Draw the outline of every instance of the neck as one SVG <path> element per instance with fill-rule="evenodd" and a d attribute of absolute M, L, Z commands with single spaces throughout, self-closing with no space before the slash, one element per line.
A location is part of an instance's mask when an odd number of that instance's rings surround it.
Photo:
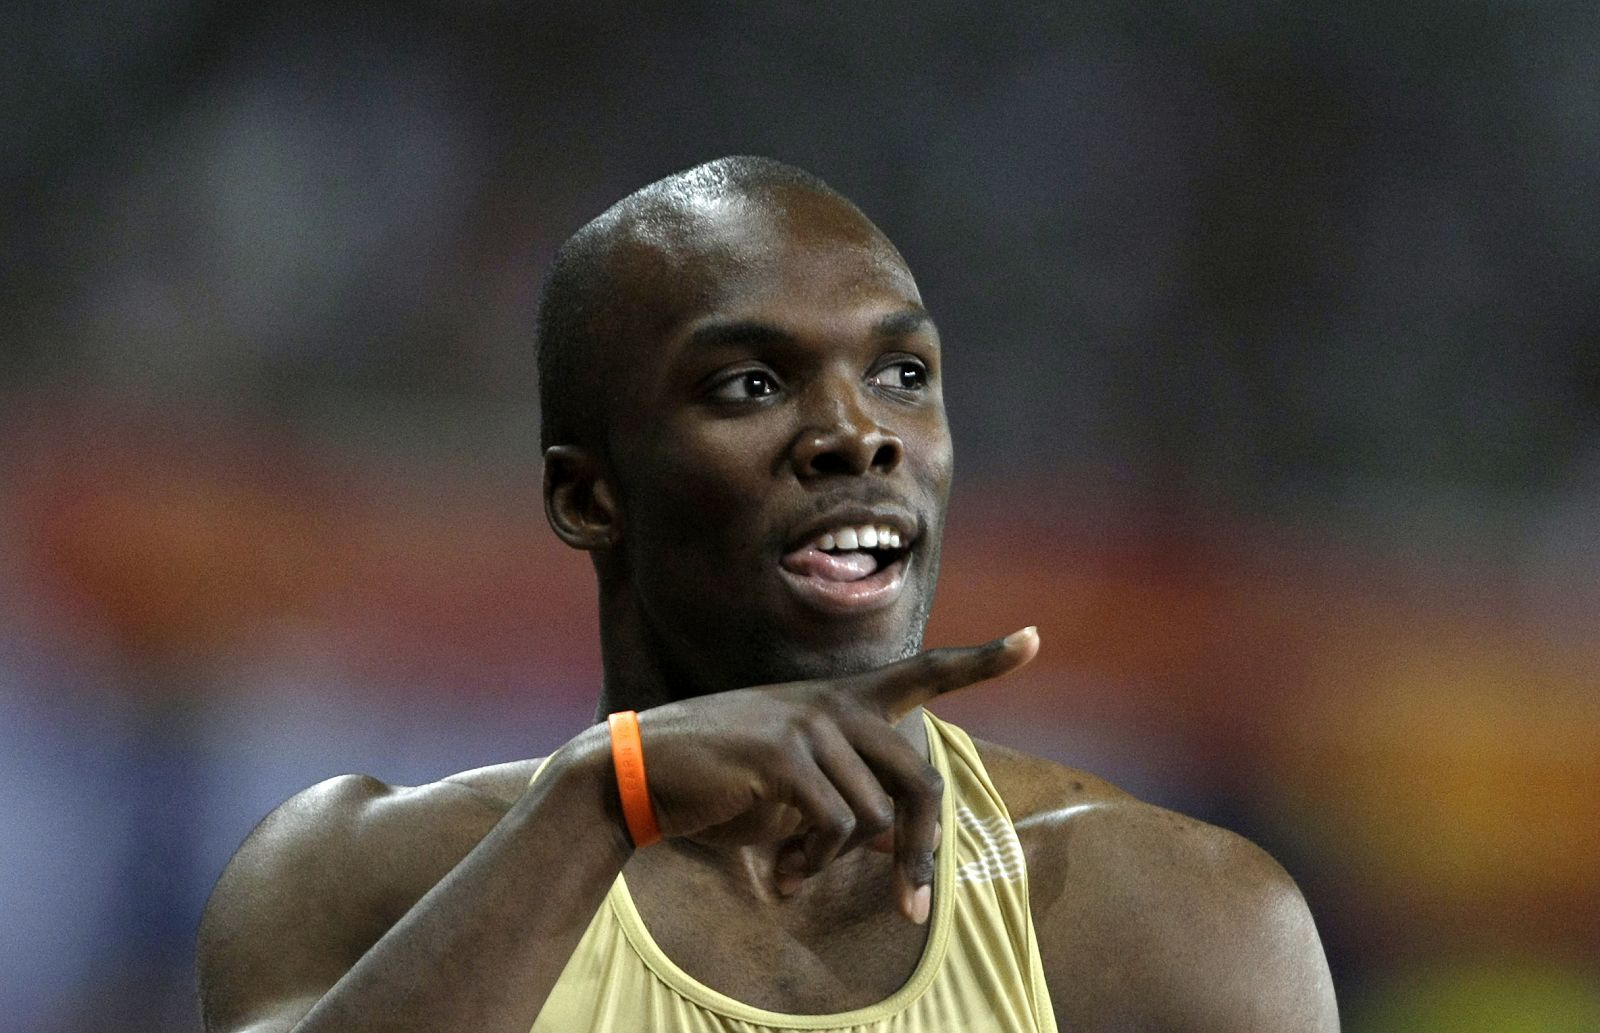
<path fill-rule="evenodd" d="M 695 674 L 674 669 L 667 659 L 671 650 L 647 624 L 634 598 L 626 589 L 607 591 L 602 578 L 599 608 L 603 679 L 597 706 L 597 720 L 620 710 L 644 711 L 699 692 L 685 692 L 683 687 L 694 684 Z"/>

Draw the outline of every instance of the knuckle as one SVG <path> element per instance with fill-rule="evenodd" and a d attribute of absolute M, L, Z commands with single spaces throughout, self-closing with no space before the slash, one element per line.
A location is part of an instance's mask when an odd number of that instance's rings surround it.
<path fill-rule="evenodd" d="M 798 721 L 789 723 L 776 738 L 772 744 L 773 751 L 777 755 L 784 758 L 790 758 L 805 752 L 809 739 L 806 731 Z"/>
<path fill-rule="evenodd" d="M 931 765 L 926 765 L 921 775 L 920 783 L 923 790 L 929 795 L 936 798 L 942 796 L 945 784 L 944 778 L 940 772 Z"/>
<path fill-rule="evenodd" d="M 790 750 L 808 750 L 814 739 L 817 724 L 816 714 L 810 708 L 795 715 L 785 728 L 784 738 Z"/>
<path fill-rule="evenodd" d="M 830 817 L 829 823 L 830 829 L 836 839 L 840 841 L 848 839 L 855 831 L 858 823 L 855 814 L 849 811 L 840 811 Z"/>
<path fill-rule="evenodd" d="M 835 723 L 831 714 L 820 706 L 810 709 L 799 718 L 796 727 L 797 732 L 808 741 L 815 741 L 825 734 L 830 727 Z"/>
<path fill-rule="evenodd" d="M 859 824 L 860 831 L 869 837 L 880 835 L 893 827 L 894 815 L 892 808 L 882 805 L 871 807 L 865 810 L 860 817 Z"/>
<path fill-rule="evenodd" d="M 918 850 L 907 857 L 904 867 L 905 872 L 912 885 L 918 886 L 930 884 L 933 880 L 935 872 L 935 863 L 934 856 L 931 851 Z"/>

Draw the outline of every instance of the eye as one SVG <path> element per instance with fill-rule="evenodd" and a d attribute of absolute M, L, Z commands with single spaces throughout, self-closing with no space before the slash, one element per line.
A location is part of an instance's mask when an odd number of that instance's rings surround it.
<path fill-rule="evenodd" d="M 903 358 L 894 361 L 882 367 L 870 376 L 869 383 L 875 386 L 904 391 L 920 391 L 926 388 L 928 379 L 928 370 L 923 363 L 915 359 Z"/>
<path fill-rule="evenodd" d="M 751 369 L 733 374 L 717 382 L 710 391 L 710 397 L 720 401 L 740 401 L 756 399 L 772 395 L 778 391 L 777 378 L 767 370 Z"/>

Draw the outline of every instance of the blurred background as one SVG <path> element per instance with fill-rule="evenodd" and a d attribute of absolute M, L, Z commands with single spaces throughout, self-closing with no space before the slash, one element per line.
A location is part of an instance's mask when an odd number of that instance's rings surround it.
<path fill-rule="evenodd" d="M 543 269 L 565 235 L 627 191 L 722 153 L 765 153 L 812 169 L 858 202 L 903 249 L 943 330 L 959 475 L 932 643 L 965 644 L 1037 622 L 1045 651 L 1027 671 L 937 708 L 981 734 L 1095 771 L 1150 799 L 1241 831 L 1270 849 L 1301 884 L 1320 923 L 1349 1031 L 1600 1031 L 1600 6 L 1578 3 L 1133 3 L 1034 6 L 874 3 L 801 13 L 802 5 L 684 2 L 640 13 L 621 3 L 104 1 L 7 7 L 12 37 L 0 84 L 0 1026 L 13 1033 L 139 1028 L 195 1033 L 192 935 L 210 885 L 254 822 L 299 787 L 351 770 L 406 784 L 553 749 L 590 721 L 599 670 L 591 573 L 542 521 L 532 323 Z"/>

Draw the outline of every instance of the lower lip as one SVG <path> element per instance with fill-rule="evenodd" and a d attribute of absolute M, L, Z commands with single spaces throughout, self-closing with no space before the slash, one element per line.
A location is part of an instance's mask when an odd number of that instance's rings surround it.
<path fill-rule="evenodd" d="M 908 553 L 898 557 L 886 567 L 858 581 L 834 582 L 820 578 L 799 576 L 780 567 L 780 572 L 790 587 L 801 600 L 814 608 L 830 614 L 851 615 L 886 607 L 897 599 L 903 587 Z"/>

